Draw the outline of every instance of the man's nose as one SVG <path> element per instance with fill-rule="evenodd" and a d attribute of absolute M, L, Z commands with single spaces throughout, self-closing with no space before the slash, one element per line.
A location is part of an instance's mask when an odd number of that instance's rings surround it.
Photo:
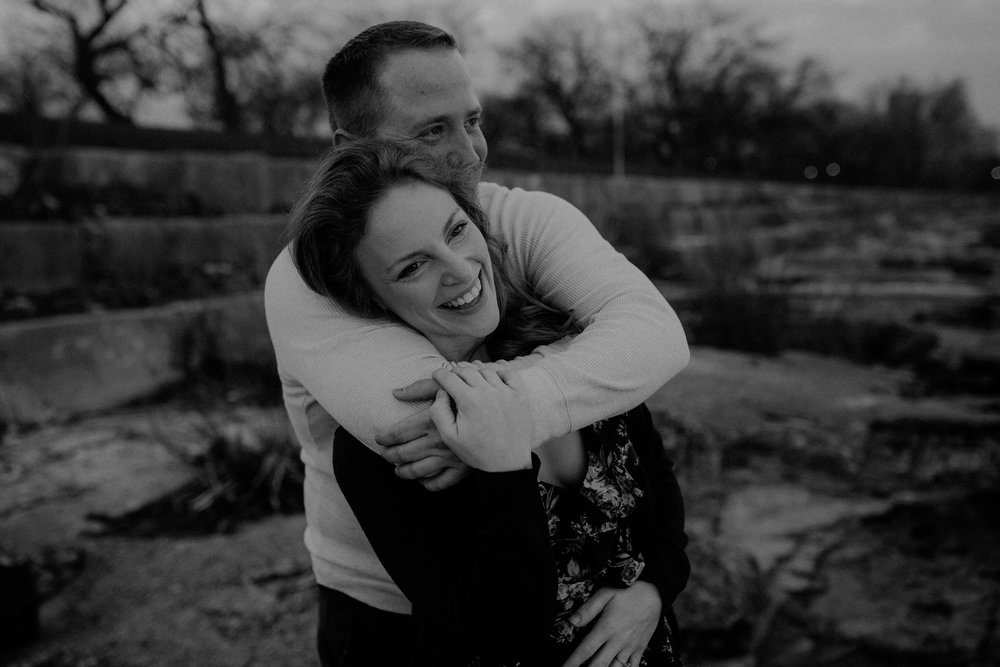
<path fill-rule="evenodd" d="M 455 137 L 452 141 L 448 155 L 449 161 L 455 166 L 461 166 L 473 164 L 477 164 L 480 160 L 479 156 L 475 149 L 475 144 L 471 135 L 467 132 L 463 130 L 456 133 Z"/>

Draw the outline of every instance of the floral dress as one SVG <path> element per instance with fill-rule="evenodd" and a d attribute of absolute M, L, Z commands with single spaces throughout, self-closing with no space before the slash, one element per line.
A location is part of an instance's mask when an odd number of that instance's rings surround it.
<path fill-rule="evenodd" d="M 642 554 L 634 547 L 629 521 L 644 493 L 637 472 L 639 460 L 629 436 L 628 413 L 595 423 L 581 433 L 587 460 L 587 469 L 580 489 L 568 489 L 539 481 L 538 485 L 548 522 L 549 534 L 555 553 L 558 580 L 557 597 L 559 611 L 550 636 L 558 644 L 573 645 L 586 636 L 587 628 L 577 628 L 568 621 L 572 613 L 600 587 L 628 588 L 639 578 L 645 566 Z M 641 666 L 683 665 L 670 640 L 672 636 L 665 613 L 643 656 Z"/>

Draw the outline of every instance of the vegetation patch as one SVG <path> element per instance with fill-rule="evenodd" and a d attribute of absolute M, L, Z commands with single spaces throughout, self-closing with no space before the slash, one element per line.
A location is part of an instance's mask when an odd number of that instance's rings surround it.
<path fill-rule="evenodd" d="M 190 465 L 193 471 L 193 479 L 180 487 L 132 511 L 119 515 L 92 513 L 87 516 L 102 526 L 96 533 L 146 537 L 165 535 L 191 535 L 232 532 L 242 522 L 257 520 L 271 514 L 292 514 L 303 512 L 303 493 L 304 467 L 299 455 L 300 449 L 283 416 L 271 411 L 252 418 L 239 418 L 233 414 L 221 417 L 205 416 L 193 442 L 180 442 L 167 438 L 160 440 L 175 454 Z"/>

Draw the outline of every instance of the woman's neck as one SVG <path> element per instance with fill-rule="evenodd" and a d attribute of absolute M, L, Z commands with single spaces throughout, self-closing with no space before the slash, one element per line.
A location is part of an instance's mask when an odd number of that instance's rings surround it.
<path fill-rule="evenodd" d="M 447 361 L 491 361 L 485 347 L 485 338 L 457 337 L 430 338 L 430 340 Z"/>

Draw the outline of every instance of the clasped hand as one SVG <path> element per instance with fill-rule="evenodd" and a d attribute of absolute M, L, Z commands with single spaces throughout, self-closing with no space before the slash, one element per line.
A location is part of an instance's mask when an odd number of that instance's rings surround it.
<path fill-rule="evenodd" d="M 436 370 L 432 375 L 441 387 L 431 407 L 432 419 L 444 443 L 465 463 L 473 468 L 491 472 L 529 468 L 531 464 L 532 429 L 529 399 L 517 374 L 506 369 L 497 370 L 483 365 L 461 364 Z"/>
<path fill-rule="evenodd" d="M 396 465 L 397 475 L 405 479 L 418 480 L 427 490 L 438 491 L 453 485 L 468 474 L 470 468 L 444 441 L 433 417 L 434 404 L 404 419 L 378 434 L 375 440 L 384 447 L 383 455 L 386 460 Z M 461 380 L 462 385 L 452 383 L 452 388 L 463 394 L 463 399 L 468 409 L 460 415 L 452 411 L 451 423 L 467 432 L 472 426 L 472 409 L 477 400 L 485 400 L 489 394 L 497 394 L 496 380 L 521 397 L 519 405 L 507 406 L 512 413 L 527 409 L 523 390 L 514 373 L 502 365 L 467 364 L 463 363 L 435 372 L 435 379 L 424 379 L 392 393 L 397 399 L 405 401 L 435 400 L 440 420 L 444 417 L 442 410 L 445 398 L 459 406 L 454 396 L 438 397 L 443 387 L 436 378 L 446 378 L 452 375 Z M 511 420 L 524 424 L 530 422 L 523 413 Z M 503 437 L 518 437 L 513 434 L 507 434 Z"/>

